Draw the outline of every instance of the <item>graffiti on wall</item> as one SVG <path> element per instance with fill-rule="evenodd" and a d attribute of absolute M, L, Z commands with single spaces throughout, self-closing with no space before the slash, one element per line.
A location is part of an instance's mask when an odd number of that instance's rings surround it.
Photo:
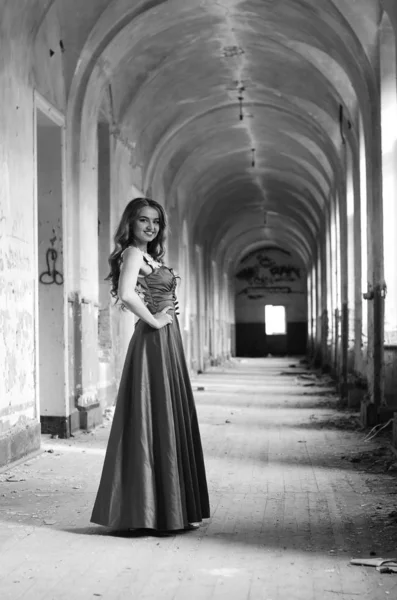
<path fill-rule="evenodd" d="M 301 285 L 293 285 L 297 282 L 301 283 L 302 277 L 302 269 L 287 259 L 291 257 L 289 252 L 275 248 L 266 249 L 249 255 L 242 263 L 251 263 L 243 268 L 236 275 L 237 278 L 246 284 L 239 293 L 239 295 L 245 295 L 252 299 L 258 299 L 270 294 L 302 294 L 305 292 L 300 289 Z M 285 256 L 281 259 L 277 259 L 270 255 L 270 251 L 276 251 Z"/>
<path fill-rule="evenodd" d="M 50 241 L 52 247 L 48 248 L 46 254 L 46 262 L 47 270 L 41 273 L 39 279 L 40 283 L 46 285 L 50 285 L 54 284 L 58 285 L 62 285 L 64 281 L 63 276 L 57 269 L 58 251 L 54 248 L 54 244 L 56 240 L 55 230 L 54 232 L 54 237 Z"/>

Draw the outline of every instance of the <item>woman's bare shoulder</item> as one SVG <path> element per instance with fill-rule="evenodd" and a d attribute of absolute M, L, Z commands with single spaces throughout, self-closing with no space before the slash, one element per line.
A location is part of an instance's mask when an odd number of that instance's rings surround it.
<path fill-rule="evenodd" d="M 139 260 L 141 263 L 143 260 L 143 254 L 141 250 L 134 246 L 127 246 L 129 247 L 125 248 L 121 254 L 121 257 L 123 260 L 128 259 Z"/>
<path fill-rule="evenodd" d="M 126 248 L 123 252 L 121 256 L 121 272 L 126 272 L 130 273 L 134 272 L 138 273 L 141 269 L 144 263 L 143 253 L 136 247 L 131 246 Z"/>

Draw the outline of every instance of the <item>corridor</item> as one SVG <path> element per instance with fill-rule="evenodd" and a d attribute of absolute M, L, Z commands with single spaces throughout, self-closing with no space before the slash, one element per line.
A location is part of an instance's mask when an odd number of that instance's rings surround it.
<path fill-rule="evenodd" d="M 66 438 L 101 424 L 105 410 L 113 405 L 126 352 L 136 322 L 132 314 L 117 309 L 110 294 L 108 260 L 115 247 L 114 234 L 128 202 L 144 196 L 157 201 L 166 212 L 168 231 L 164 241 L 165 263 L 179 276 L 177 288 L 183 345 L 189 370 L 198 374 L 236 357 L 303 355 L 333 375 L 346 402 L 360 410 L 361 424 L 371 426 L 393 419 L 397 448 L 397 209 L 397 3 L 393 0 L 71 0 L 0 0 L 0 467 L 38 451 L 42 433 Z"/>
<path fill-rule="evenodd" d="M 193 378 L 210 488 L 212 517 L 197 531 L 163 537 L 116 533 L 88 523 L 102 464 L 110 423 L 109 417 L 97 430 L 81 432 L 66 440 L 43 435 L 42 454 L 0 473 L 0 596 L 2 600 L 82 600 L 97 598 L 108 600 L 376 600 L 397 598 L 397 575 L 382 574 L 368 567 L 350 566 L 350 558 L 372 556 L 395 556 L 397 475 L 384 466 L 397 459 L 388 447 L 388 437 L 379 436 L 367 443 L 357 414 L 342 408 L 330 378 L 307 369 L 304 362 L 289 358 L 236 359 Z M 383 458 L 377 465 L 373 456 Z"/>

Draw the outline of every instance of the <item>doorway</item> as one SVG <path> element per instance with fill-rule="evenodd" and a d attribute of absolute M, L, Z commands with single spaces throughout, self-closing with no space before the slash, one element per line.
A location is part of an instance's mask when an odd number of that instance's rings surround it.
<path fill-rule="evenodd" d="M 265 324 L 266 346 L 267 353 L 274 355 L 284 355 L 287 351 L 287 330 L 286 309 L 284 305 L 280 305 L 266 304 L 264 308 L 265 310 Z"/>
<path fill-rule="evenodd" d="M 67 295 L 65 281 L 65 226 L 64 203 L 64 117 L 43 99 L 36 94 L 35 99 L 35 118 L 36 222 L 37 275 L 36 298 L 36 369 L 38 374 L 36 378 L 36 391 L 37 413 L 40 417 L 42 433 L 55 433 L 62 437 L 68 436 L 70 432 L 67 369 Z"/>

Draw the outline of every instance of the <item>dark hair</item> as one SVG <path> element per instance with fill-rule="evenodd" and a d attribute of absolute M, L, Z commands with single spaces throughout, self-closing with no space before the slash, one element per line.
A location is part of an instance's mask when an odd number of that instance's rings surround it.
<path fill-rule="evenodd" d="M 134 222 L 138 219 L 140 210 L 145 207 L 150 207 L 156 209 L 159 215 L 159 231 L 156 237 L 148 243 L 147 249 L 149 254 L 157 261 L 160 262 L 165 253 L 164 248 L 166 221 L 166 214 L 163 207 L 159 203 L 154 200 L 146 198 L 135 198 L 129 202 L 125 208 L 114 236 L 115 247 L 109 257 L 110 272 L 106 279 L 111 281 L 111 294 L 118 302 L 118 287 L 122 258 L 122 254 L 125 249 L 133 244 L 134 240 L 133 233 L 133 228 Z"/>

